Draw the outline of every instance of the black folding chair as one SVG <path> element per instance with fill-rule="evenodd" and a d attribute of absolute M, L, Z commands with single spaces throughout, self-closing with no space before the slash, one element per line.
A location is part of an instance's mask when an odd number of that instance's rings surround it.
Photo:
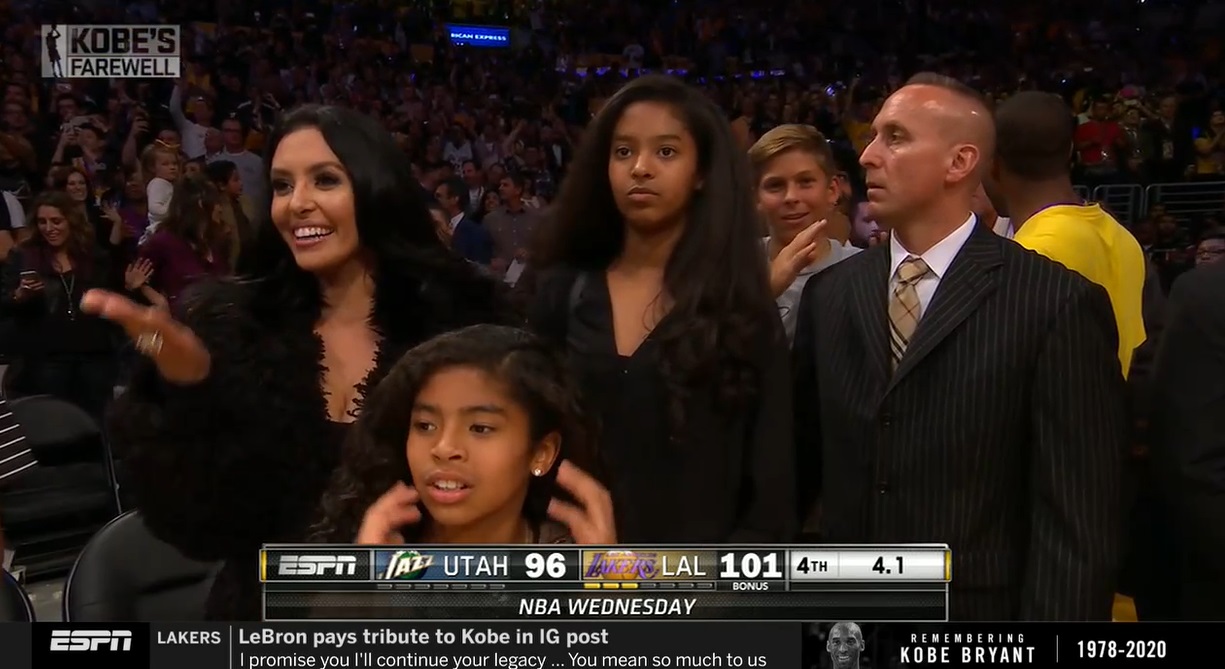
<path fill-rule="evenodd" d="M 203 563 L 186 558 L 180 551 L 157 538 L 149 531 L 139 511 L 130 511 L 113 520 L 97 532 L 81 552 L 68 578 L 63 595 L 63 618 L 68 622 L 203 621 L 208 594 L 223 563 Z"/>
<path fill-rule="evenodd" d="M 34 395 L 10 400 L 8 404 L 25 431 L 27 441 L 43 467 L 53 467 L 60 464 L 101 463 L 104 469 L 116 516 L 123 511 L 113 452 L 103 430 L 94 418 L 81 408 L 67 401 L 48 395 Z"/>
<path fill-rule="evenodd" d="M 10 400 L 7 406 L 22 427 L 28 444 L 40 465 L 28 470 L 0 493 L 0 510 L 7 536 L 29 578 L 67 573 L 80 551 L 97 530 L 120 513 L 121 508 L 114 464 L 110 449 L 100 427 L 89 414 L 69 402 L 51 396 L 30 396 Z"/>

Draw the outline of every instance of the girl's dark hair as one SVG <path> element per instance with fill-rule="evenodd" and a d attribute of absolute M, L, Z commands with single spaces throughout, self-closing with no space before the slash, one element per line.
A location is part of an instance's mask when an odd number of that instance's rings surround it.
<path fill-rule="evenodd" d="M 231 161 L 223 160 L 219 160 L 207 164 L 205 168 L 205 173 L 211 182 L 219 188 L 225 187 L 231 179 L 233 174 L 237 169 L 236 164 Z"/>
<path fill-rule="evenodd" d="M 762 252 L 758 219 L 747 183 L 752 183 L 746 153 L 737 146 L 724 113 L 702 93 L 671 77 L 655 75 L 637 78 L 613 95 L 588 127 L 554 204 L 555 215 L 544 224 L 534 256 L 540 268 L 560 266 L 584 272 L 603 272 L 622 254 L 627 230 L 614 200 L 607 170 L 614 129 L 627 107 L 642 101 L 670 105 L 694 137 L 698 150 L 698 169 L 702 184 L 690 203 L 686 227 L 667 263 L 663 283 L 673 302 L 672 312 L 652 335 L 662 350 L 662 371 L 670 392 L 673 430 L 683 423 L 682 408 L 691 388 L 714 385 L 723 408 L 734 410 L 755 396 L 758 372 L 752 362 L 763 329 L 781 327 L 769 287 L 765 256 Z"/>
<path fill-rule="evenodd" d="M 352 184 L 357 229 L 361 245 L 371 259 L 375 285 L 376 322 L 405 322 L 405 314 L 414 314 L 418 332 L 404 332 L 412 342 L 420 342 L 433 335 L 477 322 L 522 322 L 509 308 L 501 282 L 490 280 L 446 247 L 437 235 L 419 185 L 413 181 L 408 160 L 377 121 L 355 111 L 339 107 L 308 105 L 286 112 L 269 136 L 265 153 L 265 174 L 269 173 L 279 144 L 288 134 L 305 129 L 317 129 L 345 169 Z M 317 278 L 298 267 L 287 244 L 268 218 L 269 200 L 257 204 L 265 219 L 258 224 L 255 242 L 244 249 L 237 268 L 242 277 L 267 283 L 257 296 L 264 308 L 318 314 L 322 302 Z"/>
<path fill-rule="evenodd" d="M 476 325 L 438 336 L 412 349 L 400 359 L 364 403 L 363 412 L 348 434 L 338 471 L 323 497 L 319 518 L 310 531 L 312 542 L 345 543 L 353 541 L 366 510 L 397 481 L 411 481 L 405 448 L 411 425 L 411 412 L 420 391 L 434 375 L 448 368 L 475 367 L 504 383 L 514 401 L 528 413 L 533 444 L 555 431 L 561 438 L 561 450 L 550 472 L 532 479 L 523 515 L 536 525 L 544 520 L 549 501 L 554 495 L 557 469 L 564 458 L 592 472 L 591 432 L 581 411 L 577 387 L 570 375 L 562 355 L 538 337 L 520 329 L 495 325 Z"/>
<path fill-rule="evenodd" d="M 472 215 L 473 219 L 481 223 L 487 215 L 493 212 L 485 210 L 485 202 L 491 195 L 499 198 L 500 202 L 500 196 L 496 190 L 491 190 L 483 193 L 480 199 L 480 206 L 477 207 Z"/>
<path fill-rule="evenodd" d="M 222 198 L 220 191 L 206 178 L 202 176 L 180 178 L 174 185 L 173 193 L 165 219 L 158 229 L 175 235 L 187 241 L 200 253 L 213 248 L 218 241 L 219 226 L 213 221 L 213 213 L 216 207 L 221 206 Z"/>

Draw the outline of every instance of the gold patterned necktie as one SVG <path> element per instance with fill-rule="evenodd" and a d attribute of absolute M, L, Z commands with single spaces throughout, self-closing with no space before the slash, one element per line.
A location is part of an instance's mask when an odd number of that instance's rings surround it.
<path fill-rule="evenodd" d="M 916 286 L 917 282 L 932 271 L 921 258 L 907 256 L 896 270 L 896 282 L 889 305 L 890 337 L 890 347 L 893 368 L 895 371 L 912 338 L 922 314 L 922 308 Z"/>

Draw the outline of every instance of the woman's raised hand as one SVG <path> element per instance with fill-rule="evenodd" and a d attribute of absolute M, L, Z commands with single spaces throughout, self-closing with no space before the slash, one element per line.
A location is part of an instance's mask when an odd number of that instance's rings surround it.
<path fill-rule="evenodd" d="M 419 494 L 415 489 L 399 481 L 367 509 L 355 542 L 361 545 L 392 545 L 405 543 L 402 528 L 418 523 L 421 519 L 421 512 L 418 506 Z"/>
<path fill-rule="evenodd" d="M 117 293 L 96 289 L 86 292 L 81 303 L 82 310 L 117 323 L 133 338 L 137 350 L 154 361 L 163 379 L 178 385 L 190 385 L 204 380 L 209 374 L 211 358 L 202 341 L 186 326 L 174 320 L 166 310 L 141 305 Z"/>
<path fill-rule="evenodd" d="M 153 265 L 151 261 L 145 258 L 141 258 L 130 264 L 126 270 L 124 276 L 125 288 L 130 291 L 135 291 L 140 289 L 148 283 L 153 273 Z"/>
<path fill-rule="evenodd" d="M 588 545 L 608 545 L 617 543 L 613 505 L 609 492 L 594 478 L 567 460 L 560 465 L 557 476 L 557 484 L 570 494 L 576 504 L 554 498 L 548 508 L 548 516 L 566 525 L 576 543 Z"/>

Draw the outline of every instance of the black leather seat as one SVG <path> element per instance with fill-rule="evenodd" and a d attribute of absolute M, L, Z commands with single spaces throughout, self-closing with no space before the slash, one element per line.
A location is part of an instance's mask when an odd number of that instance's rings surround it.
<path fill-rule="evenodd" d="M 63 595 L 63 620 L 73 622 L 193 621 L 203 620 L 206 600 L 221 563 L 203 563 L 187 559 L 178 550 L 151 535 L 139 511 L 130 511 L 116 518 L 96 533 L 80 554 L 68 578 Z"/>
<path fill-rule="evenodd" d="M 8 405 L 22 425 L 28 441 L 37 452 L 40 462 L 48 467 L 87 461 L 100 462 L 105 451 L 97 437 L 102 432 L 96 420 L 74 404 L 50 395 L 33 395 L 9 399 Z"/>
<path fill-rule="evenodd" d="M 0 568 L 0 622 L 35 622 L 35 611 L 27 594 L 17 580 L 4 569 Z"/>
<path fill-rule="evenodd" d="M 40 465 L 25 472 L 0 493 L 0 510 L 8 541 L 17 553 L 17 561 L 25 567 L 29 578 L 66 572 L 83 546 L 96 531 L 120 512 L 113 462 L 109 448 L 100 427 L 90 415 L 75 405 L 51 396 L 30 396 L 10 400 L 7 405 L 24 430 L 27 442 Z"/>

